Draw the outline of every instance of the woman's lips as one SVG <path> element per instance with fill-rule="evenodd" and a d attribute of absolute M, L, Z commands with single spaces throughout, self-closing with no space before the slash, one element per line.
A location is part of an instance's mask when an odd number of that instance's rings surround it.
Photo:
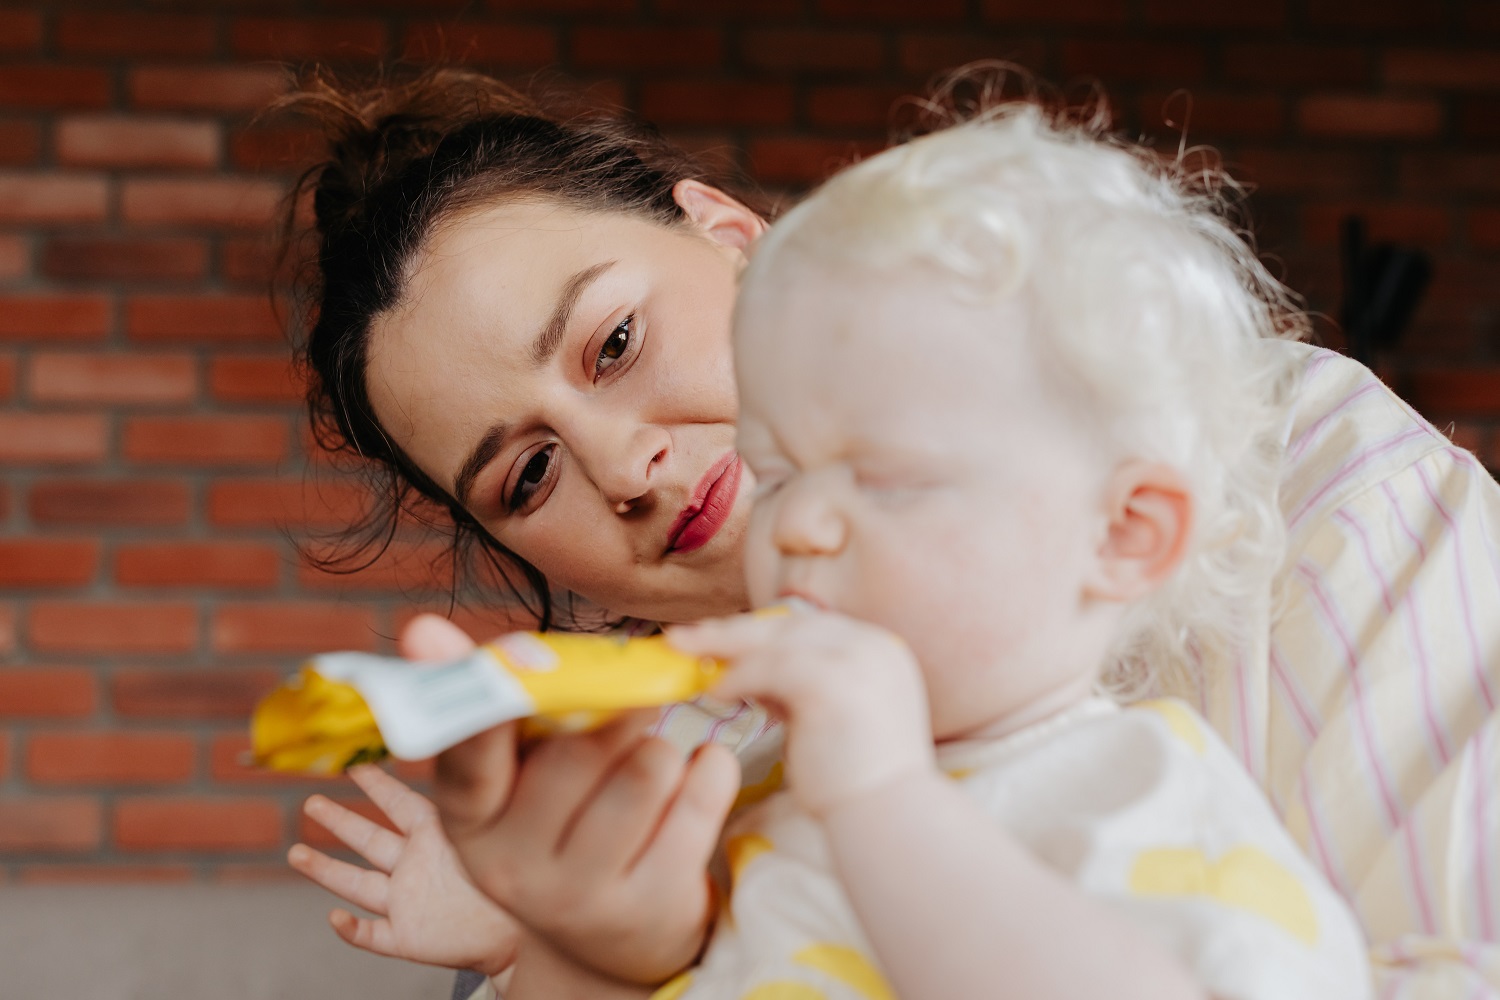
<path fill-rule="evenodd" d="M 710 468 L 695 489 L 693 499 L 678 517 L 669 534 L 668 553 L 692 551 L 708 543 L 727 521 L 733 509 L 741 479 L 742 463 L 737 453 L 731 450 Z"/>

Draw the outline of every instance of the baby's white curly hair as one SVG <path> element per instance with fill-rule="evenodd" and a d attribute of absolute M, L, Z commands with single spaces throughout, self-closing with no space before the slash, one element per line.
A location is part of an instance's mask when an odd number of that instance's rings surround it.
<path fill-rule="evenodd" d="M 1240 188 L 1216 168 L 1187 169 L 1188 156 L 1168 157 L 1109 135 L 1100 112 L 1053 110 L 1035 96 L 986 107 L 957 123 L 892 148 L 839 173 L 778 221 L 756 246 L 743 279 L 742 302 L 776 294 L 778 283 L 830 264 L 877 276 L 922 263 L 954 278 L 931 294 L 1020 299 L 1036 322 L 1031 332 L 1045 367 L 1098 431 L 1110 455 L 1166 462 L 1185 475 L 1195 496 L 1195 524 L 1187 557 L 1170 582 L 1131 610 L 1100 681 L 1103 688 L 1121 699 L 1136 696 L 1169 681 L 1179 691 L 1203 655 L 1237 646 L 1247 609 L 1266 593 L 1285 546 L 1285 529 L 1275 495 L 1283 399 L 1292 386 L 1296 353 L 1267 347 L 1270 340 L 1302 338 L 1309 325 L 1295 297 L 1263 267 L 1248 239 L 1231 220 Z"/>

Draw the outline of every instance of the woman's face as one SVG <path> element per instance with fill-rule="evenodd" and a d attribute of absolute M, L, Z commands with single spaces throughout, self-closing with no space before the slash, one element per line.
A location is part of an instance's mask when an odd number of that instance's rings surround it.
<path fill-rule="evenodd" d="M 693 224 L 673 229 L 619 213 L 587 213 L 549 201 L 514 202 L 467 211 L 439 228 L 419 255 L 403 301 L 372 324 L 367 375 L 370 399 L 382 427 L 425 473 L 451 493 L 497 540 L 541 570 L 550 581 L 620 614 L 664 621 L 687 620 L 746 607 L 741 554 L 751 483 L 734 450 L 737 407 L 729 338 L 730 315 L 743 248 L 762 226 L 752 212 L 713 189 L 685 181 L 677 193 Z"/>

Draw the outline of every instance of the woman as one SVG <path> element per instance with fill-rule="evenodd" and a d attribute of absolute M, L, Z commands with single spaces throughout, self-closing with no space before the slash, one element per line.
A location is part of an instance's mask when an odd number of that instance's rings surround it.
<path fill-rule="evenodd" d="M 317 79 L 294 102 L 322 117 L 334 157 L 309 175 L 320 239 L 308 357 L 313 377 L 312 411 L 325 443 L 372 459 L 395 505 L 412 490 L 449 511 L 458 537 L 478 544 L 517 579 L 542 625 L 562 624 L 551 594 L 568 592 L 629 620 L 680 621 L 745 607 L 738 554 L 751 485 L 733 450 L 735 407 L 727 334 L 736 271 L 763 221 L 647 128 L 612 120 L 561 120 L 483 76 L 442 70 L 405 87 L 352 95 Z M 1291 544 L 1275 593 L 1244 612 L 1265 625 L 1254 641 L 1200 671 L 1215 680 L 1193 697 L 1262 783 L 1296 838 L 1356 908 L 1370 937 L 1378 981 L 1391 996 L 1448 996 L 1500 987 L 1500 822 L 1491 791 L 1499 786 L 1500 582 L 1491 532 L 1500 531 L 1500 491 L 1476 464 L 1349 361 L 1322 352 L 1310 363 L 1288 421 L 1281 490 Z M 702 872 L 731 796 L 728 755 L 711 748 L 684 763 L 632 721 L 591 737 L 549 742 L 516 767 L 514 747 L 493 736 L 440 760 L 439 782 L 452 832 L 523 860 L 530 891 L 577 894 L 575 931 L 629 950 L 632 921 L 710 919 Z M 290 857 L 299 871 L 386 919 L 333 918 L 345 939 L 381 953 L 498 973 L 520 956 L 510 995 L 607 995 L 609 986 L 515 933 L 506 917 L 465 884 L 428 802 L 368 770 L 357 779 L 408 835 L 388 835 L 319 798 L 308 809 L 378 868 L 365 874 L 299 846 Z M 666 722 L 735 749 L 765 745 L 760 718 L 724 706 Z M 407 656 L 435 659 L 462 651 L 468 639 L 422 618 L 402 638 Z M 451 888 L 428 892 L 435 871 Z"/>

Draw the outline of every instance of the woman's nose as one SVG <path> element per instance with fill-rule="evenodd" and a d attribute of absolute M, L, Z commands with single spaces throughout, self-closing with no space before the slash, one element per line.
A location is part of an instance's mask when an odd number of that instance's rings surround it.
<path fill-rule="evenodd" d="M 625 434 L 604 437 L 596 445 L 598 454 L 585 459 L 586 465 L 592 466 L 591 475 L 604 498 L 617 513 L 628 513 L 647 501 L 657 484 L 657 475 L 670 451 L 670 436 L 663 428 L 645 425 Z"/>
<path fill-rule="evenodd" d="M 848 526 L 843 513 L 826 482 L 789 483 L 783 488 L 772 520 L 772 540 L 782 554 L 788 556 L 827 556 L 839 553 L 847 541 Z"/>

